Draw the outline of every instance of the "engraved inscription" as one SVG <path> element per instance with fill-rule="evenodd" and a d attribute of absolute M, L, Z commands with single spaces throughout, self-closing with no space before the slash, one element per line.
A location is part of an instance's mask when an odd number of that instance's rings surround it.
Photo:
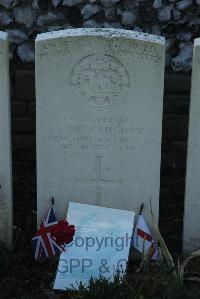
<path fill-rule="evenodd" d="M 128 55 L 137 60 L 142 59 L 148 62 L 155 63 L 157 63 L 156 64 L 161 62 L 161 56 L 156 48 L 153 44 L 134 41 L 132 40 L 133 41 L 128 41 L 125 43 L 119 43 L 118 41 L 114 41 L 110 42 L 110 48 L 116 50 L 114 51 L 118 54 L 116 55 L 124 56 Z"/>
<path fill-rule="evenodd" d="M 128 90 L 129 86 L 129 76 L 127 71 L 120 61 L 112 56 L 104 54 L 92 54 L 81 59 L 74 67 L 71 74 L 70 79 L 70 83 L 73 91 L 77 92 L 87 101 L 92 105 L 99 106 L 103 106 L 115 103 L 123 100 Z"/>
<path fill-rule="evenodd" d="M 57 144 L 62 147 L 65 151 L 69 151 L 94 152 L 99 153 L 112 151 L 114 150 L 128 152 L 137 151 L 135 150 L 141 149 L 149 145 L 157 144 L 157 140 L 149 136 L 145 133 L 144 128 L 136 125 L 134 119 L 128 119 L 117 117 L 114 118 L 110 117 L 98 117 L 97 120 L 92 123 L 81 120 L 76 120 L 74 119 L 70 121 L 69 120 L 65 122 L 64 128 L 58 128 L 57 132 L 47 137 L 50 147 L 52 142 Z"/>
<path fill-rule="evenodd" d="M 67 55 L 70 54 L 73 49 L 74 45 L 74 41 L 64 41 L 60 39 L 61 40 L 56 40 L 46 41 L 42 43 L 39 47 L 38 51 L 38 55 L 41 60 L 45 59 L 52 58 L 62 57 Z"/>
<path fill-rule="evenodd" d="M 161 55 L 158 49 L 153 44 L 141 42 L 138 42 L 134 40 L 119 43 L 119 40 L 112 40 L 112 41 L 104 39 L 100 42 L 105 44 L 98 50 L 101 55 L 105 55 L 106 48 L 108 52 L 112 57 L 116 55 L 119 57 L 130 56 L 134 59 L 138 60 L 139 59 L 145 60 L 146 62 L 159 64 L 161 61 Z M 74 54 L 75 49 L 88 47 L 90 49 L 96 48 L 98 41 L 96 38 L 91 40 L 85 40 L 83 39 L 78 41 L 72 40 L 63 40 L 61 39 L 57 40 L 45 41 L 38 46 L 38 55 L 41 60 L 45 60 L 49 58 L 63 57 L 69 54 Z"/>
<path fill-rule="evenodd" d="M 75 180 L 80 183 L 87 184 L 92 185 L 90 184 L 95 184 L 95 204 L 97 205 L 101 205 L 101 186 L 104 185 L 108 185 L 112 186 L 115 185 L 121 185 L 122 183 L 122 179 L 104 179 L 102 176 L 102 156 L 95 156 L 95 177 L 90 179 L 80 179 L 76 177 Z"/>

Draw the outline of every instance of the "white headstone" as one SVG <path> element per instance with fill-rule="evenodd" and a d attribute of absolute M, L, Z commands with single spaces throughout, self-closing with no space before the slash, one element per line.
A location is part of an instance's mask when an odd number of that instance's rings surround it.
<path fill-rule="evenodd" d="M 188 146 L 187 163 L 186 187 L 185 198 L 184 228 L 183 249 L 185 253 L 189 253 L 189 252 L 200 248 L 200 227 L 199 223 L 200 217 L 200 37 L 194 41 L 193 63 L 192 70 L 192 81 L 191 92 L 190 109 L 189 132 Z"/>
<path fill-rule="evenodd" d="M 8 39 L 6 33 L 0 32 L 0 108 L 1 106 L 0 113 L 0 183 L 1 187 L 0 192 L 0 238 L 10 249 L 12 242 L 12 197 L 11 164 L 11 147 L 10 124 L 10 103 L 9 80 L 9 60 Z"/>
<path fill-rule="evenodd" d="M 150 196 L 156 217 L 158 217 L 162 120 L 164 64 L 164 38 L 125 30 L 105 29 L 72 29 L 63 31 L 38 35 L 36 41 L 36 78 L 37 100 L 37 150 L 38 222 L 43 218 L 48 208 L 51 196 L 55 197 L 58 217 L 64 217 L 69 200 L 70 201 L 128 210 L 137 211 L 143 201 L 146 205 L 145 212 L 149 219 Z"/>

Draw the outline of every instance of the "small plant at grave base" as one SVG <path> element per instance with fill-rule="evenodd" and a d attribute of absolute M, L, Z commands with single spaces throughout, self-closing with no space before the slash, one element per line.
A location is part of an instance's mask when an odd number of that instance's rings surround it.
<path fill-rule="evenodd" d="M 174 274 L 166 267 L 165 269 L 164 267 L 158 272 L 153 272 L 150 270 L 146 272 L 135 273 L 129 274 L 123 277 L 116 276 L 112 282 L 105 278 L 101 277 L 94 279 L 90 279 L 87 288 L 81 284 L 78 286 L 78 290 L 68 291 L 68 295 L 62 297 L 60 298 L 81 299 L 146 299 L 200 299 L 200 289 L 194 288 L 194 285 L 188 288 L 183 285 L 179 284 L 177 280 L 174 279 Z"/>
<path fill-rule="evenodd" d="M 200 250 L 199 250 L 192 252 L 189 256 L 184 259 L 182 263 L 181 264 L 178 260 L 178 268 L 177 273 L 178 279 L 179 279 L 181 283 L 188 282 L 196 282 L 200 283 L 200 272 L 191 272 L 187 271 L 189 264 L 193 259 L 200 258 Z"/>
<path fill-rule="evenodd" d="M 70 298 L 76 299 L 85 298 L 89 299 L 100 298 L 108 299 L 109 298 L 120 298 L 129 299 L 134 298 L 135 293 L 126 281 L 121 275 L 115 275 L 114 279 L 112 282 L 108 279 L 102 276 L 98 276 L 100 277 L 95 279 L 91 278 L 89 282 L 87 287 L 86 287 L 81 284 L 78 286 L 78 290 L 69 292 L 70 296 Z"/>
<path fill-rule="evenodd" d="M 196 258 L 200 258 L 200 250 L 195 251 L 191 253 L 188 257 L 184 259 L 182 263 L 181 264 L 179 260 L 178 259 L 177 268 L 176 270 L 175 264 L 171 255 L 168 249 L 156 223 L 154 215 L 151 208 L 152 221 L 154 229 L 160 244 L 161 249 L 160 251 L 165 259 L 166 263 L 168 267 L 172 272 L 175 278 L 182 286 L 184 282 L 196 282 L 200 283 L 200 272 L 191 273 L 186 271 L 189 263 L 192 259 Z"/>

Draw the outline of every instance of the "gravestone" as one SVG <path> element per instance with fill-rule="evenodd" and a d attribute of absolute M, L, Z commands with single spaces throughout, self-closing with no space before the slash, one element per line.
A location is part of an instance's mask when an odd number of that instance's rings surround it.
<path fill-rule="evenodd" d="M 200 248 L 200 227 L 199 223 L 200 215 L 200 198 L 199 200 L 200 192 L 200 38 L 194 40 L 193 62 L 192 71 L 192 79 L 191 92 L 190 109 L 189 132 L 188 144 L 187 163 L 186 187 L 185 196 L 184 228 L 183 249 L 186 254 L 192 251 Z"/>
<path fill-rule="evenodd" d="M 36 41 L 36 72 L 37 106 L 37 150 L 38 222 L 40 222 L 48 209 L 51 196 L 55 196 L 57 213 L 59 218 L 65 216 L 68 203 L 70 201 L 128 210 L 137 211 L 143 201 L 146 205 L 144 212 L 149 220 L 150 213 L 149 204 L 151 198 L 155 215 L 158 219 L 162 120 L 163 94 L 164 60 L 165 45 L 164 38 L 126 30 L 104 29 L 71 29 L 65 31 L 46 33 L 38 35 Z"/>
<path fill-rule="evenodd" d="M 11 142 L 10 137 L 10 105 L 9 82 L 9 62 L 8 39 L 6 33 L 0 32 L 0 108 L 1 106 L 0 115 L 0 187 L 1 185 L 0 194 L 0 240 L 4 241 L 7 246 L 11 249 L 12 239 L 12 198 L 11 165 Z"/>

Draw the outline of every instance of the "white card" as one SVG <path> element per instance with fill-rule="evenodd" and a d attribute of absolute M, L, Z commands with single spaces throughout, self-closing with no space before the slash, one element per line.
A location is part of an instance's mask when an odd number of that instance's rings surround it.
<path fill-rule="evenodd" d="M 66 288 L 70 289 L 75 288 L 76 290 L 81 282 L 87 286 L 90 277 L 97 278 L 101 275 L 108 279 L 113 280 L 116 271 L 124 271 L 128 260 L 135 214 L 134 212 L 122 210 L 69 202 L 69 205 L 67 217 L 67 221 L 71 224 L 75 225 L 76 231 L 73 242 L 66 246 L 66 251 L 61 254 L 54 286 L 54 289 L 66 290 Z"/>

